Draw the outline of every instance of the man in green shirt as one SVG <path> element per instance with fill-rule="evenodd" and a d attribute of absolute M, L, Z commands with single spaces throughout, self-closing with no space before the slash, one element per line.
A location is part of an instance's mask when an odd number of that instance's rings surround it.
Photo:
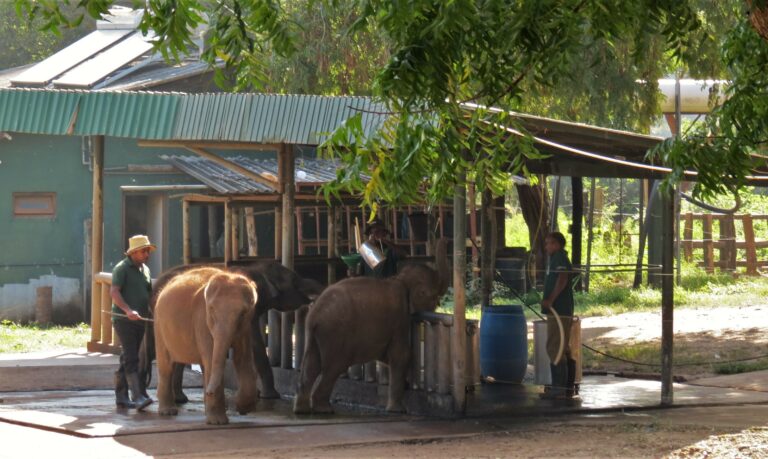
<path fill-rule="evenodd" d="M 120 367 L 116 373 L 115 384 L 116 406 L 142 410 L 152 403 L 152 399 L 143 394 L 138 373 L 139 349 L 146 330 L 146 321 L 149 316 L 149 302 L 151 294 L 151 280 L 150 271 L 146 264 L 150 254 L 157 247 L 144 235 L 136 235 L 129 238 L 129 248 L 125 253 L 126 257 L 116 265 L 112 272 L 112 283 L 110 294 L 113 301 L 112 310 L 113 326 L 121 342 L 122 352 L 120 359 Z M 132 394 L 132 400 L 127 396 L 126 383 Z"/>
<path fill-rule="evenodd" d="M 571 328 L 574 311 L 573 293 L 570 285 L 573 272 L 572 266 L 564 249 L 566 242 L 562 232 L 552 232 L 545 238 L 545 250 L 548 256 L 547 269 L 542 304 L 542 311 L 547 314 L 547 351 L 550 361 L 550 367 L 552 379 L 551 389 L 542 394 L 542 398 L 557 399 L 569 399 L 575 397 L 575 380 L 576 362 L 572 357 L 569 345 Z M 561 340 L 560 328 L 552 311 L 556 313 L 560 318 L 563 330 L 562 338 L 564 343 L 562 355 L 558 356 Z"/>

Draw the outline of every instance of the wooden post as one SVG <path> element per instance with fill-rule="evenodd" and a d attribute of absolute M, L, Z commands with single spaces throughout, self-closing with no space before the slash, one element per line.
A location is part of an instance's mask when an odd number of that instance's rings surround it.
<path fill-rule="evenodd" d="M 442 321 L 438 321 L 435 325 L 437 338 L 437 351 L 438 355 L 437 362 L 437 393 L 442 394 L 447 394 L 451 392 L 451 362 L 452 356 L 451 341 L 453 341 L 451 334 L 452 328 L 445 325 Z M 466 359 L 463 350 L 461 356 L 462 360 Z M 459 383 L 464 384 L 463 379 Z M 462 384 L 462 392 L 464 387 Z"/>
<path fill-rule="evenodd" d="M 490 305 L 492 301 L 491 295 L 493 286 L 493 275 L 495 246 L 493 243 L 495 213 L 493 207 L 493 196 L 489 190 L 483 190 L 481 198 L 481 235 L 482 243 L 480 260 L 481 266 L 481 305 L 484 308 Z"/>
<path fill-rule="evenodd" d="M 321 254 L 321 225 L 320 208 L 316 205 L 314 209 L 315 213 L 315 222 L 316 236 L 315 240 L 316 252 L 318 255 Z"/>
<path fill-rule="evenodd" d="M 704 262 L 707 273 L 714 273 L 714 250 L 712 236 L 713 216 L 710 214 L 705 214 L 703 220 L 703 231 L 704 257 Z"/>
<path fill-rule="evenodd" d="M 684 256 L 686 261 L 691 262 L 693 258 L 693 245 L 692 241 L 693 235 L 693 215 L 690 211 L 683 216 L 684 221 L 683 240 Z"/>
<path fill-rule="evenodd" d="M 588 218 L 587 256 L 585 273 L 583 281 L 584 291 L 589 293 L 591 259 L 593 235 L 596 189 L 596 177 L 591 179 Z M 643 250 L 644 239 L 641 235 L 640 247 L 639 252 L 642 254 Z M 641 255 L 638 255 L 638 265 L 641 265 Z"/>
<path fill-rule="evenodd" d="M 466 411 L 466 394 L 465 390 L 466 368 L 465 356 L 466 336 L 466 320 L 465 311 L 466 295 L 465 288 L 466 266 L 466 221 L 464 217 L 466 213 L 466 201 L 465 174 L 460 174 L 457 178 L 458 185 L 454 186 L 453 225 L 454 244 L 453 251 L 453 278 L 454 300 L 454 313 L 452 345 L 453 363 L 453 396 L 455 404 L 455 411 L 461 415 Z"/>
<path fill-rule="evenodd" d="M 416 252 L 415 249 L 414 232 L 413 227 L 410 220 L 408 221 L 409 235 L 409 244 L 410 256 L 414 256 Z M 408 215 L 412 215 L 412 210 L 411 206 L 408 206 Z"/>
<path fill-rule="evenodd" d="M 191 253 L 190 222 L 190 204 L 188 200 L 184 199 L 182 202 L 182 238 L 183 258 L 182 262 L 185 264 L 191 264 Z"/>
<path fill-rule="evenodd" d="M 298 245 L 297 250 L 298 255 L 305 255 L 305 248 L 303 234 L 303 215 L 302 208 L 298 207 L 295 209 L 296 223 L 296 231 L 297 237 L 296 237 Z"/>
<path fill-rule="evenodd" d="M 101 283 L 94 281 L 92 286 L 91 299 L 91 342 L 89 343 L 88 350 L 92 352 L 96 350 L 91 348 L 91 343 L 99 343 L 101 340 L 101 326 L 102 320 L 106 320 L 109 318 L 102 318 L 101 305 L 101 291 L 103 286 Z"/>
<path fill-rule="evenodd" d="M 231 204 L 228 200 L 224 205 L 224 251 L 223 249 L 224 265 L 228 267 L 232 258 L 232 247 L 233 243 L 232 238 L 232 213 Z"/>
<path fill-rule="evenodd" d="M 104 136 L 94 136 L 90 137 L 91 149 L 92 181 L 92 201 L 91 274 L 92 327 L 100 327 L 102 322 L 108 318 L 102 318 L 101 305 L 101 286 L 97 283 L 96 276 L 103 268 L 103 209 L 104 205 L 103 194 L 104 152 Z M 92 336 L 99 332 L 92 330 Z"/>
<path fill-rule="evenodd" d="M 412 355 L 411 360 L 411 374 L 410 381 L 412 390 L 422 387 L 421 380 L 421 370 L 423 365 L 422 346 L 422 322 L 414 320 L 411 325 L 411 351 Z"/>
<path fill-rule="evenodd" d="M 281 343 L 282 345 L 281 336 L 281 328 L 282 330 L 281 321 L 281 312 L 270 308 L 268 311 L 268 349 L 270 366 L 277 367 L 281 365 Z"/>
<path fill-rule="evenodd" d="M 661 371 L 662 380 L 661 405 L 673 405 L 673 342 L 674 292 L 674 225 L 675 219 L 674 212 L 675 208 L 674 197 L 669 194 L 671 190 L 661 191 L 662 223 L 662 277 L 661 281 L 662 287 L 662 304 Z"/>
<path fill-rule="evenodd" d="M 102 317 L 102 323 L 101 342 L 107 345 L 112 344 L 112 331 L 111 308 L 112 304 L 110 290 L 109 288 L 102 288 L 100 301 L 102 312 L 99 313 Z"/>
<path fill-rule="evenodd" d="M 578 270 L 581 268 L 582 252 L 582 234 L 583 212 L 583 182 L 581 177 L 571 177 L 572 195 L 572 215 L 571 238 L 571 248 L 572 262 L 574 269 Z M 580 280 L 575 287 L 576 291 L 581 291 L 583 279 Z"/>
<path fill-rule="evenodd" d="M 282 251 L 282 208 L 278 206 L 275 207 L 274 230 L 274 257 L 277 261 L 281 259 Z"/>
<path fill-rule="evenodd" d="M 468 192 L 469 212 L 469 220 L 470 238 L 472 242 L 471 251 L 472 268 L 479 268 L 479 253 L 477 247 L 477 219 L 475 188 L 474 183 L 470 183 L 467 188 Z M 473 278 L 477 277 L 476 276 L 473 271 Z"/>
<path fill-rule="evenodd" d="M 309 309 L 308 305 L 304 305 L 295 311 L 295 351 L 296 355 L 295 362 L 295 368 L 300 368 L 302 363 L 306 344 L 306 332 L 305 328 L 306 324 L 306 319 Z"/>
<path fill-rule="evenodd" d="M 231 215 L 230 219 L 231 229 L 231 260 L 235 261 L 239 259 L 240 235 L 240 220 L 239 216 L 240 216 L 239 208 L 234 206 L 230 206 Z"/>
<path fill-rule="evenodd" d="M 295 167 L 294 152 L 292 146 L 283 143 L 278 154 L 281 159 L 278 160 L 279 171 L 278 172 L 282 193 L 282 245 L 281 250 L 282 254 L 281 258 L 283 266 L 293 270 L 294 264 L 294 227 L 293 223 L 294 207 L 295 183 Z"/>
<path fill-rule="evenodd" d="M 212 258 L 216 256 L 217 248 L 216 241 L 217 243 L 217 229 L 216 208 L 216 204 L 207 204 L 208 224 L 209 253 L 209 255 Z"/>
<path fill-rule="evenodd" d="M 735 226 L 733 214 L 725 214 L 720 220 L 720 236 L 721 248 L 720 252 L 721 256 L 721 268 L 725 271 L 733 273 L 736 269 L 736 240 Z"/>
<path fill-rule="evenodd" d="M 346 223 L 347 233 L 347 249 L 348 253 L 353 253 L 354 229 L 353 224 L 351 216 L 351 211 L 350 206 L 345 206 Z M 354 247 L 354 251 L 356 251 L 357 247 Z"/>
<path fill-rule="evenodd" d="M 281 367 L 285 369 L 289 369 L 293 368 L 293 327 L 295 316 L 295 311 L 282 312 L 281 329 Z"/>
<path fill-rule="evenodd" d="M 746 260 L 747 266 L 746 271 L 748 275 L 757 275 L 757 260 L 753 222 L 751 214 L 744 214 L 742 218 L 745 241 Z"/>
<path fill-rule="evenodd" d="M 425 321 L 424 324 L 425 335 L 424 344 L 424 389 L 427 391 L 434 391 L 436 387 L 437 371 L 438 362 L 437 337 L 436 329 L 437 325 L 429 321 Z"/>
<path fill-rule="evenodd" d="M 337 207 L 332 206 L 328 208 L 327 227 L 327 256 L 328 260 L 327 271 L 327 283 L 330 285 L 336 282 L 336 265 L 335 261 L 338 256 L 337 249 L 338 234 L 337 233 Z"/>
<path fill-rule="evenodd" d="M 244 212 L 245 216 L 246 232 L 247 236 L 248 254 L 250 256 L 258 256 L 258 239 L 255 221 L 254 211 L 254 207 L 247 207 Z"/>

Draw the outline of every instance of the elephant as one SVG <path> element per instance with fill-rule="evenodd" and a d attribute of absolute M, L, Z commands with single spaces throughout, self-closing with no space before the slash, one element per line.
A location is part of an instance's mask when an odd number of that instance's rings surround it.
<path fill-rule="evenodd" d="M 261 385 L 261 398 L 280 398 L 274 386 L 274 379 L 267 355 L 265 342 L 261 332 L 260 318 L 270 309 L 281 311 L 292 311 L 308 304 L 323 291 L 324 286 L 315 280 L 300 277 L 293 271 L 274 260 L 257 260 L 246 264 L 229 267 L 230 271 L 244 274 L 256 283 L 259 294 L 252 326 L 253 334 L 252 338 L 254 359 Z M 184 272 L 206 266 L 223 267 L 221 264 L 217 265 L 190 264 L 177 266 L 162 273 L 155 282 L 153 288 L 154 292 L 150 302 L 150 310 L 152 310 L 159 294 L 170 281 Z M 145 339 L 145 349 L 141 354 L 140 370 L 143 380 L 148 385 L 151 372 L 151 364 L 154 352 L 151 333 Z M 182 389 L 183 381 L 183 365 L 174 365 L 173 384 L 176 403 L 182 404 L 188 400 Z"/>
<path fill-rule="evenodd" d="M 309 308 L 306 324 L 306 342 L 293 409 L 296 414 L 333 412 L 329 399 L 337 378 L 352 365 L 378 360 L 389 364 L 390 376 L 387 412 L 404 412 L 403 398 L 411 351 L 410 338 L 411 314 L 423 311 L 433 311 L 447 289 L 449 269 L 446 254 L 446 241 L 442 238 L 437 244 L 435 269 L 419 264 L 405 264 L 395 276 L 381 279 L 362 277 L 345 279 L 326 288 Z"/>
<path fill-rule="evenodd" d="M 204 400 L 207 424 L 228 424 L 224 396 L 223 375 L 229 349 L 233 348 L 233 360 L 238 382 L 236 406 L 238 412 L 243 415 L 255 408 L 258 391 L 253 357 L 251 325 L 258 296 L 256 284 L 246 276 L 211 267 L 206 267 L 187 271 L 173 278 L 158 295 L 154 311 L 154 329 L 158 374 L 158 385 L 159 415 L 176 415 L 178 411 L 175 404 L 172 383 L 173 363 L 202 364 L 205 390 Z"/>

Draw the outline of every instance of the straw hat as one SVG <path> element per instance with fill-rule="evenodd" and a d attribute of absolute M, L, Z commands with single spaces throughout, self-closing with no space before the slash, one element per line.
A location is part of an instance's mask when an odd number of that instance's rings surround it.
<path fill-rule="evenodd" d="M 152 251 L 156 250 L 156 245 L 150 243 L 148 236 L 144 235 L 135 235 L 129 238 L 129 247 L 125 254 L 128 255 L 134 252 L 148 247 Z"/>

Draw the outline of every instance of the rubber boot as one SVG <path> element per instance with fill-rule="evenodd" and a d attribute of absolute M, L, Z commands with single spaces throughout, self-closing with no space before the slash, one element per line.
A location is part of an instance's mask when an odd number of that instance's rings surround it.
<path fill-rule="evenodd" d="M 141 386 L 138 373 L 127 373 L 126 377 L 129 388 L 132 395 L 132 399 L 135 404 L 138 411 L 143 411 L 147 406 L 154 401 L 150 398 L 144 396 L 141 392 Z"/>
<path fill-rule="evenodd" d="M 578 394 L 575 383 L 576 375 L 576 360 L 568 358 L 567 361 L 567 376 L 566 393 L 566 397 L 570 399 L 577 398 Z"/>
<path fill-rule="evenodd" d="M 114 372 L 115 396 L 115 402 L 117 407 L 124 408 L 135 408 L 135 404 L 130 399 L 128 392 L 128 387 L 124 372 L 119 370 Z"/>

